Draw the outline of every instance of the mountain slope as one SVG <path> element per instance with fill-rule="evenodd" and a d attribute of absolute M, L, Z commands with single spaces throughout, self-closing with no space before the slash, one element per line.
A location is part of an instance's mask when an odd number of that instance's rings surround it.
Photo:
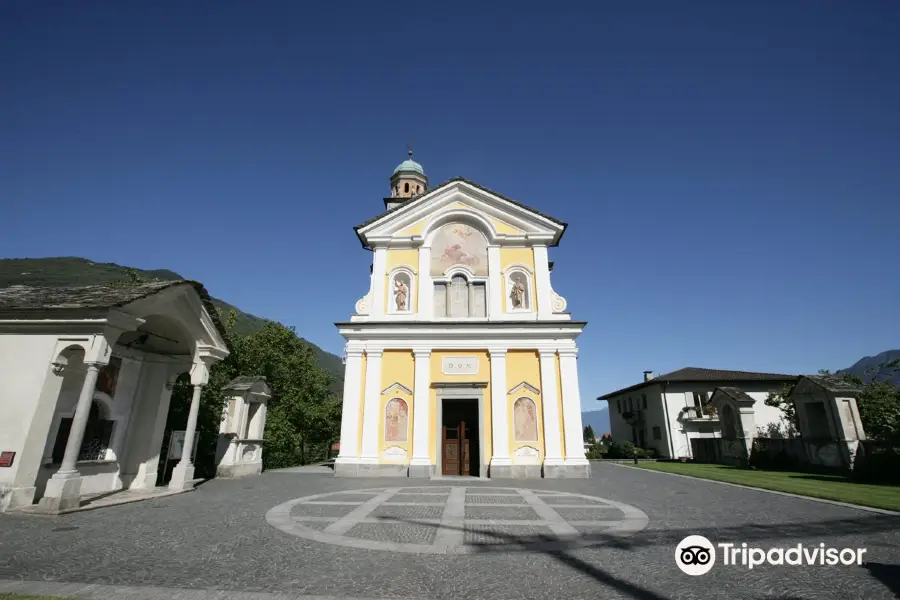
<path fill-rule="evenodd" d="M 602 408 L 604 409 L 582 412 L 582 426 L 586 428 L 589 424 L 597 437 L 598 437 L 605 433 L 611 433 L 608 408 Z"/>
<path fill-rule="evenodd" d="M 889 362 L 900 359 L 900 349 L 896 350 L 889 350 L 874 356 L 868 356 L 861 359 L 849 368 L 841 370 L 837 373 L 847 373 L 858 376 L 868 383 L 874 379 L 885 381 L 891 381 L 895 384 L 900 385 L 900 370 L 895 370 L 886 366 Z"/>
<path fill-rule="evenodd" d="M 95 263 L 87 259 L 76 257 L 56 257 L 52 258 L 22 259 L 0 259 L 0 287 L 19 285 L 42 287 L 62 287 L 102 285 L 126 279 L 126 267 L 111 263 Z M 232 310 L 236 311 L 234 331 L 239 334 L 247 334 L 261 329 L 267 320 L 240 310 L 223 300 L 212 298 L 213 303 L 225 316 Z M 341 358 L 325 351 L 314 344 L 304 340 L 312 349 L 319 363 L 333 378 L 332 390 L 340 395 L 343 384 L 343 366 Z M 148 279 L 174 280 L 185 279 L 180 275 L 168 269 L 145 270 L 135 269 L 141 277 Z"/>

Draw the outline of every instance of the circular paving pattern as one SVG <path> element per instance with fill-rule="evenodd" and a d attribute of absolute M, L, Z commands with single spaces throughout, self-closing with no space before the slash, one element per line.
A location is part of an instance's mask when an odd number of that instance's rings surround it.
<path fill-rule="evenodd" d="M 265 518 L 270 525 L 286 533 L 318 542 L 363 549 L 413 553 L 464 554 L 488 551 L 551 551 L 600 545 L 641 531 L 650 522 L 646 514 L 632 506 L 588 495 L 519 488 L 468 486 L 441 487 L 393 487 L 343 491 L 308 496 L 288 501 L 269 510 Z"/>

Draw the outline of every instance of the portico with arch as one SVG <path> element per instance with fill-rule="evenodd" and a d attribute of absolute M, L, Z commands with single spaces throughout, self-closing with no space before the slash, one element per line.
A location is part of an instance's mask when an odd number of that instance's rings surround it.
<path fill-rule="evenodd" d="M 204 287 L 196 282 L 168 281 L 119 286 L 94 286 L 75 288 L 40 288 L 17 286 L 0 290 L 0 360 L 0 409 L 7 416 L 0 421 L 0 448 L 10 464 L 0 468 L 0 510 L 18 509 L 55 514 L 78 509 L 87 498 L 122 490 L 156 490 L 160 466 L 165 460 L 162 444 L 173 386 L 180 375 L 188 374 L 193 390 L 185 433 L 185 448 L 193 448 L 201 395 L 209 380 L 209 369 L 229 353 L 226 333 Z M 191 454 L 186 451 L 173 470 L 168 490 L 174 492 L 191 489 L 195 477 Z"/>

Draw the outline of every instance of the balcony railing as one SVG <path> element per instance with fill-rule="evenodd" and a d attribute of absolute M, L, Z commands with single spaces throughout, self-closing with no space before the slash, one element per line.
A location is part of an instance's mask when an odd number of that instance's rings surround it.
<path fill-rule="evenodd" d="M 689 406 L 682 409 L 679 417 L 681 420 L 718 421 L 717 415 L 715 411 L 712 407 L 707 407 L 699 408 L 695 406 Z"/>

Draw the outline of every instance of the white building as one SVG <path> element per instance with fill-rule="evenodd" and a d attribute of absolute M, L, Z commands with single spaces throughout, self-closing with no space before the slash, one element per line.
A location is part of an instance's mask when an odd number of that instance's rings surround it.
<path fill-rule="evenodd" d="M 155 487 L 172 388 L 178 375 L 189 372 L 194 389 L 183 446 L 192 449 L 202 388 L 207 384 L 210 366 L 228 355 L 225 332 L 202 284 L 170 280 L 123 287 L 40 288 L 16 286 L 0 290 L 0 510 L 27 507 L 40 500 L 39 510 L 57 514 L 78 507 L 83 497 L 123 489 L 149 490 Z M 186 451 L 173 472 L 170 490 L 191 488 L 194 468 Z"/>
<path fill-rule="evenodd" d="M 765 405 L 764 401 L 770 392 L 779 393 L 785 384 L 795 384 L 799 377 L 792 375 L 721 370 L 689 367 L 654 377 L 651 371 L 645 372 L 643 382 L 598 397 L 608 402 L 612 441 L 630 441 L 639 447 L 656 450 L 661 458 L 693 458 L 694 451 L 691 440 L 701 438 L 719 438 L 722 434 L 720 422 L 709 402 L 715 389 L 720 387 L 737 388 L 754 399 L 755 425 L 765 431 L 772 425 L 783 425 L 783 415 L 779 408 Z"/>
<path fill-rule="evenodd" d="M 421 165 L 411 159 L 399 164 L 390 178 L 390 197 L 384 200 L 386 211 L 356 227 L 357 237 L 373 258 L 367 293 L 357 302 L 350 320 L 336 325 L 347 342 L 340 449 L 335 466 L 336 476 L 368 476 L 427 477 L 438 475 L 509 477 L 589 477 L 590 470 L 583 446 L 576 340 L 586 323 L 573 320 L 563 298 L 553 289 L 548 249 L 558 245 L 567 224 L 460 177 L 431 188 Z"/>

